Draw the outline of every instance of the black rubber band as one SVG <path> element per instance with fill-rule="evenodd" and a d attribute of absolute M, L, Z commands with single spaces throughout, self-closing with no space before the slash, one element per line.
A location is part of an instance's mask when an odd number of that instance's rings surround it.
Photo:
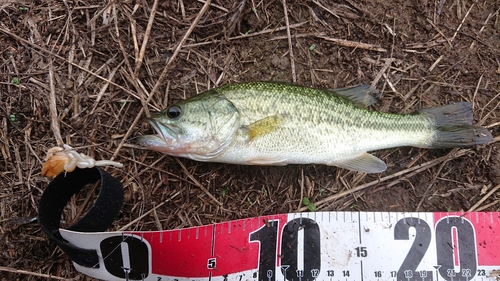
<path fill-rule="evenodd" d="M 94 204 L 84 216 L 74 224 L 67 228 L 69 230 L 83 232 L 101 232 L 106 230 L 110 226 L 120 211 L 123 201 L 124 194 L 122 185 L 117 179 L 98 167 L 82 169 L 76 168 L 73 172 L 60 174 L 53 180 L 49 184 L 42 195 L 39 204 L 39 213 L 38 218 L 43 230 L 68 256 L 73 261 L 82 266 L 99 268 L 99 259 L 96 251 L 76 247 L 63 239 L 59 232 L 61 216 L 64 208 L 72 196 L 80 191 L 83 186 L 101 180 L 99 194 Z"/>

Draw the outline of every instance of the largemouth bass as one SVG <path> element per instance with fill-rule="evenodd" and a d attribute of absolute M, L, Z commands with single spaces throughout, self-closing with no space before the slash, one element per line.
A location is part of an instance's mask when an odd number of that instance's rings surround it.
<path fill-rule="evenodd" d="M 317 89 L 276 82 L 248 82 L 217 87 L 166 108 L 148 120 L 158 134 L 141 136 L 138 142 L 141 146 L 170 155 L 184 157 L 201 161 L 254 165 L 325 164 L 368 173 L 377 173 L 386 170 L 386 163 L 367 152 L 382 149 L 403 146 L 411 146 L 425 148 L 446 148 L 484 144 L 492 140 L 492 136 L 486 128 L 472 125 L 472 109 L 470 103 L 462 102 L 418 111 L 412 114 L 396 114 L 374 111 L 365 108 L 375 102 L 368 86 L 336 89 Z"/>

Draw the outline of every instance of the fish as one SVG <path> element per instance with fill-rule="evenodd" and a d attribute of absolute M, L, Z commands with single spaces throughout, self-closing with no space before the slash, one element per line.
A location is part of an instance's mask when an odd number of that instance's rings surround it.
<path fill-rule="evenodd" d="M 473 125 L 472 105 L 468 102 L 459 102 L 437 107 L 422 109 L 410 114 L 399 114 L 369 110 L 369 106 L 375 103 L 377 91 L 365 85 L 334 89 L 319 89 L 279 82 L 243 82 L 212 88 L 200 94 L 172 105 L 151 116 L 148 121 L 157 134 L 140 136 L 137 142 L 142 147 L 169 155 L 201 161 L 253 165 L 323 164 L 366 173 L 380 173 L 387 169 L 386 163 L 369 152 L 377 150 L 405 146 L 433 149 L 439 149 L 486 144 L 494 138 L 485 127 Z"/>

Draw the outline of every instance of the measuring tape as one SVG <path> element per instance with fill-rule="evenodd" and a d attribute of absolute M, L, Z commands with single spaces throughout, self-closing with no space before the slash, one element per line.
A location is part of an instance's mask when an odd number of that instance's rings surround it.
<path fill-rule="evenodd" d="M 87 219 L 88 214 L 68 230 L 59 229 L 54 220 L 48 216 L 45 206 L 54 206 L 44 192 L 40 203 L 39 218 L 43 228 L 54 236 L 56 242 L 72 259 L 77 270 L 89 276 L 105 280 L 203 281 L 207 280 L 234 281 L 257 281 L 370 280 L 434 281 L 441 280 L 500 280 L 500 212 L 444 213 L 419 212 L 415 213 L 380 212 L 329 212 L 297 213 L 257 217 L 182 229 L 159 231 L 102 232 L 102 223 L 88 218 L 97 228 L 90 227 L 81 221 Z M 101 189 L 99 197 L 89 212 L 101 202 L 111 205 L 104 185 L 115 179 L 101 179 Z M 67 188 L 72 176 L 68 173 L 66 177 L 57 177 L 56 191 L 62 184 Z M 105 173 L 97 167 L 94 178 Z M 57 199 L 57 207 L 66 203 L 63 199 Z M 52 227 L 44 227 L 44 221 L 52 221 Z M 51 191 L 47 188 L 52 195 L 61 193 Z M 87 168 L 76 173 L 86 173 Z M 90 179 L 88 175 L 83 174 L 83 178 Z"/>

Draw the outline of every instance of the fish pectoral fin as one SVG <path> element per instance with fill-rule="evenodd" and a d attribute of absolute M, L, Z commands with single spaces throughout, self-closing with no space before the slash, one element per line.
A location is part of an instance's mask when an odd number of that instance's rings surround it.
<path fill-rule="evenodd" d="M 328 89 L 331 93 L 336 94 L 343 97 L 364 108 L 370 106 L 376 102 L 376 98 L 371 94 L 378 94 L 378 91 L 369 87 L 371 86 L 365 85 L 362 85 L 354 87 L 346 88 Z"/>
<path fill-rule="evenodd" d="M 356 171 L 368 173 L 379 173 L 385 171 L 387 167 L 385 163 L 380 159 L 368 153 L 364 153 L 354 158 L 353 158 L 332 163 L 332 165 L 351 170 Z"/>
<path fill-rule="evenodd" d="M 249 125 L 244 128 L 248 136 L 247 142 L 249 142 L 258 137 L 272 132 L 276 130 L 283 122 L 283 115 L 273 115 L 259 120 Z"/>

